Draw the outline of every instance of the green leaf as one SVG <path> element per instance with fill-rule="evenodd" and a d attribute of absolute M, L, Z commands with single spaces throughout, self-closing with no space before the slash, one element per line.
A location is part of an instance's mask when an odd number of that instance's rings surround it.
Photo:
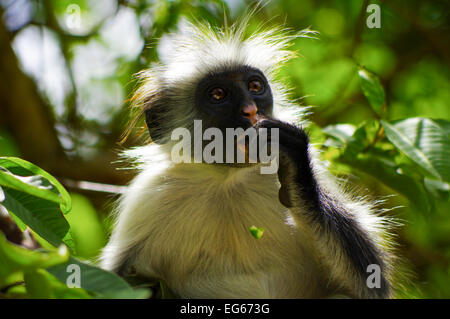
<path fill-rule="evenodd" d="M 417 209 L 428 213 L 432 207 L 432 203 L 422 183 L 407 175 L 402 174 L 393 160 L 379 155 L 369 150 L 368 152 L 359 154 L 355 157 L 341 157 L 340 161 L 377 179 L 384 184 L 404 196 L 415 205 Z"/>
<path fill-rule="evenodd" d="M 43 269 L 38 269 L 25 273 L 24 278 L 25 283 L 28 294 L 28 297 L 32 298 L 45 299 L 54 298 L 63 299 L 87 299 L 91 298 L 89 294 L 82 289 L 78 288 L 70 288 L 66 285 L 62 283 L 55 277 Z"/>
<path fill-rule="evenodd" d="M 0 157 L 0 183 L 3 187 L 3 194 L 5 198 L 1 204 L 9 211 L 16 221 L 20 220 L 27 225 L 34 231 L 54 246 L 58 246 L 63 242 L 73 250 L 75 247 L 69 230 L 70 226 L 62 214 L 67 213 L 71 210 L 71 200 L 69 195 L 62 185 L 52 176 L 37 166 L 18 158 L 10 157 Z"/>
<path fill-rule="evenodd" d="M 252 226 L 248 228 L 250 232 L 254 238 L 259 239 L 263 236 L 264 232 L 264 229 L 260 227 Z"/>
<path fill-rule="evenodd" d="M 0 157 L 0 184 L 17 190 L 22 191 L 41 198 L 60 203 L 62 213 L 68 213 L 71 208 L 71 201 L 70 196 L 63 186 L 51 175 L 37 166 L 20 158 L 10 157 Z M 49 188 L 50 185 L 52 189 Z"/>
<path fill-rule="evenodd" d="M 51 292 L 51 286 L 50 282 L 45 275 L 40 271 L 35 270 L 29 272 L 25 274 L 24 279 L 28 295 L 30 298 L 41 299 L 47 299 L 51 298 L 52 293 Z"/>
<path fill-rule="evenodd" d="M 3 191 L 5 195 L 5 200 L 1 203 L 7 210 L 11 212 L 38 234 L 53 245 L 58 246 L 62 243 L 64 243 L 73 250 L 75 249 L 74 243 L 70 231 L 70 227 L 60 210 L 60 206 L 55 202 L 44 199 L 7 187 L 3 187 Z"/>
<path fill-rule="evenodd" d="M 338 140 L 344 144 L 349 140 L 354 133 L 356 129 L 355 125 L 349 124 L 339 124 L 335 125 L 330 125 L 322 129 L 323 133 L 332 137 Z"/>
<path fill-rule="evenodd" d="M 127 290 L 109 291 L 101 294 L 97 296 L 97 298 L 106 299 L 148 299 L 151 295 L 151 293 L 149 289 L 131 289 L 133 290 L 125 289 Z"/>
<path fill-rule="evenodd" d="M 427 190 L 435 197 L 444 201 L 448 201 L 450 196 L 450 187 L 449 183 L 443 182 L 439 180 L 429 178 L 425 177 L 424 179 L 424 183 Z"/>
<path fill-rule="evenodd" d="M 67 272 L 67 267 L 71 264 L 75 264 L 79 266 L 81 275 L 80 282 L 81 288 L 91 292 L 98 298 L 148 298 L 150 295 L 150 291 L 146 289 L 141 289 L 133 290 L 124 279 L 113 273 L 91 265 L 82 262 L 72 257 L 71 256 L 67 263 L 62 265 L 59 265 L 46 269 L 62 282 L 65 283 L 70 273 Z"/>
<path fill-rule="evenodd" d="M 67 261 L 69 257 L 68 251 L 66 247 L 62 246 L 58 249 L 50 251 L 37 251 L 29 250 L 13 244 L 6 240 L 5 236 L 0 231 L 0 288 L 7 282 L 9 277 L 20 272 L 28 272 L 40 268 L 50 267 Z"/>
<path fill-rule="evenodd" d="M 350 156 L 354 157 L 358 154 L 365 151 L 373 142 L 377 133 L 379 129 L 380 125 L 378 121 L 370 120 L 372 121 L 366 121 L 361 124 L 355 131 L 353 135 L 348 139 L 346 147 L 344 151 L 346 156 Z"/>
<path fill-rule="evenodd" d="M 446 182 L 450 182 L 450 147 L 449 130 L 450 124 L 448 121 L 440 120 L 438 121 L 425 118 L 411 118 L 391 124 L 385 121 L 381 121 L 388 139 L 401 151 L 407 156 L 430 174 L 438 179 Z"/>
<path fill-rule="evenodd" d="M 28 226 L 18 217 L 13 213 L 10 211 L 8 212 L 11 217 L 22 232 L 26 230 Z"/>
<path fill-rule="evenodd" d="M 332 143 L 328 142 L 323 145 L 328 146 L 337 148 L 344 152 L 349 156 L 355 156 L 366 149 L 375 139 L 375 137 L 378 132 L 380 125 L 378 121 L 372 120 L 365 121 L 357 127 L 351 124 L 343 124 L 331 125 L 324 128 L 323 131 L 326 135 L 330 136 L 338 143 Z"/>
<path fill-rule="evenodd" d="M 103 226 L 99 218 L 99 214 L 88 198 L 82 195 L 74 193 L 71 193 L 72 205 L 72 211 L 68 214 L 65 217 L 70 225 L 70 231 L 73 237 L 77 251 L 77 257 L 88 258 L 95 257 L 106 243 L 106 237 Z"/>
<path fill-rule="evenodd" d="M 47 186 L 44 186 L 43 181 L 39 176 L 28 176 L 24 177 L 12 174 L 4 170 L 0 170 L 0 185 L 7 186 L 14 189 L 30 194 L 37 197 L 51 201 L 57 203 L 62 203 L 62 199 Z"/>
<path fill-rule="evenodd" d="M 358 72 L 361 82 L 361 87 L 363 92 L 372 108 L 377 114 L 381 116 L 384 112 L 385 100 L 385 93 L 383 87 L 382 87 L 378 78 L 376 75 L 363 68 L 359 68 Z"/>

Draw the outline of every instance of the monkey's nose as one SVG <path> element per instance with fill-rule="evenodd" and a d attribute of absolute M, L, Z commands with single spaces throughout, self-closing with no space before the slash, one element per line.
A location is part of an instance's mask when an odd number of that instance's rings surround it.
<path fill-rule="evenodd" d="M 252 125 L 256 124 L 257 120 L 257 113 L 258 109 L 256 105 L 253 103 L 251 103 L 247 105 L 241 110 L 242 115 L 247 118 L 251 121 Z"/>

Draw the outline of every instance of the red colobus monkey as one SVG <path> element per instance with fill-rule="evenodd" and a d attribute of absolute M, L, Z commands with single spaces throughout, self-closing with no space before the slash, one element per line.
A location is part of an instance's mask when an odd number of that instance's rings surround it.
<path fill-rule="evenodd" d="M 140 173 L 132 182 L 118 204 L 115 226 L 111 237 L 101 256 L 101 267 L 122 274 L 135 274 L 164 281 L 177 296 L 184 298 L 324 298 L 338 296 L 357 298 L 387 298 L 391 296 L 391 272 L 392 256 L 389 251 L 388 220 L 378 215 L 372 204 L 345 192 L 324 167 L 315 154 L 307 135 L 299 124 L 302 119 L 302 108 L 289 101 L 284 87 L 273 78 L 278 68 L 293 55 L 288 44 L 300 34 L 290 35 L 281 30 L 262 31 L 245 38 L 243 26 L 223 30 L 204 25 L 190 25 L 188 30 L 170 35 L 171 48 L 162 62 L 141 73 L 142 83 L 135 96 L 136 104 L 142 110 L 153 143 L 130 151 L 129 155 L 139 163 Z M 196 120 L 202 120 L 202 132 L 214 127 L 225 133 L 227 128 L 278 129 L 279 169 L 271 174 L 261 174 L 260 163 L 237 165 L 227 163 L 177 163 L 170 158 L 174 142 L 171 138 L 173 130 L 180 127 L 194 133 Z M 253 224 L 265 229 L 264 235 L 256 240 L 248 230 Z M 379 270 L 378 285 L 367 284 L 373 269 Z"/>

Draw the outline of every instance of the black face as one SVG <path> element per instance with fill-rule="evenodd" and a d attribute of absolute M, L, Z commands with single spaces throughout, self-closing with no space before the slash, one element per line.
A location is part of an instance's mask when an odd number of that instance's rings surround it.
<path fill-rule="evenodd" d="M 251 127 L 255 122 L 258 117 L 271 116 L 273 107 L 273 99 L 271 90 L 266 78 L 259 70 L 249 67 L 241 67 L 231 70 L 226 70 L 206 76 L 197 86 L 195 98 L 203 128 L 215 127 L 225 131 L 226 128 L 241 128 L 245 129 Z"/>

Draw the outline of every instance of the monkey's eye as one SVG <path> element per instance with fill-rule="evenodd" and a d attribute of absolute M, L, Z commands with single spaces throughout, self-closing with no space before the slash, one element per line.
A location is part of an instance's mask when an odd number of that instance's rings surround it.
<path fill-rule="evenodd" d="M 263 83 L 259 80 L 253 80 L 249 82 L 248 87 L 249 91 L 253 93 L 262 93 L 263 89 Z"/>
<path fill-rule="evenodd" d="M 220 101 L 225 98 L 226 94 L 226 91 L 223 89 L 219 87 L 217 87 L 212 89 L 211 89 L 209 94 L 210 98 L 214 101 Z"/>

